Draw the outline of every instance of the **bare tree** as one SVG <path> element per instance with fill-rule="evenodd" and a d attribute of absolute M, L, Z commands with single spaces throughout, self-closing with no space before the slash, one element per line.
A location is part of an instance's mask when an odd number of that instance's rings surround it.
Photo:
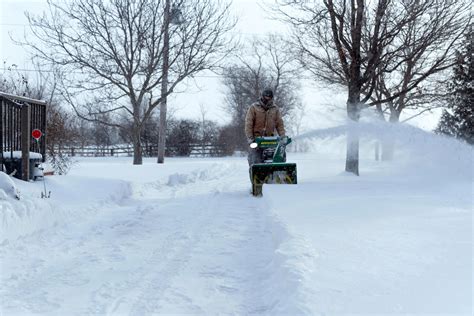
<path fill-rule="evenodd" d="M 403 35 L 415 21 L 426 21 L 427 7 L 444 1 L 436 0 L 405 0 L 396 5 L 395 1 L 379 0 L 372 2 L 361 0 L 324 0 L 321 4 L 300 0 L 280 0 L 276 9 L 281 17 L 293 26 L 295 45 L 299 51 L 299 58 L 304 67 L 314 75 L 316 79 L 330 84 L 347 86 L 347 96 L 346 109 L 350 122 L 358 122 L 361 110 L 366 107 L 379 85 L 382 74 L 390 73 L 399 68 L 407 57 L 408 43 L 403 43 Z M 349 172 L 359 175 L 359 138 L 355 129 L 349 129 L 345 169 Z M 392 95 L 377 101 L 371 105 L 388 102 L 415 89 L 427 76 L 423 75 L 415 79 L 416 84 L 410 84 L 402 87 Z M 422 57 L 427 60 L 425 66 L 432 67 L 427 58 Z M 419 51 L 414 50 L 411 56 L 417 56 Z M 436 28 L 432 34 L 438 33 Z"/>
<path fill-rule="evenodd" d="M 269 87 L 273 89 L 275 102 L 279 107 L 282 113 L 283 117 L 287 117 L 293 108 L 301 102 L 297 93 L 300 88 L 297 78 L 298 68 L 288 46 L 288 43 L 280 36 L 269 34 L 263 39 L 254 39 L 246 49 L 238 58 L 238 62 L 225 69 L 224 78 L 224 83 L 228 91 L 226 95 L 225 106 L 232 116 L 232 126 L 237 131 L 239 136 L 235 138 L 236 142 L 237 148 L 241 150 L 246 150 L 247 145 L 244 133 L 245 116 L 250 105 L 258 100 L 264 88 Z"/>
<path fill-rule="evenodd" d="M 346 106 L 348 118 L 353 122 L 357 122 L 360 117 L 361 106 L 372 93 L 374 85 L 375 74 L 381 61 L 384 46 L 398 30 L 382 27 L 388 19 L 387 11 L 389 0 L 378 0 L 373 8 L 366 7 L 365 0 L 346 1 L 342 0 L 325 0 L 320 4 L 299 0 L 282 0 L 278 9 L 283 16 L 294 28 L 295 45 L 299 51 L 299 58 L 304 67 L 316 76 L 317 80 L 323 80 L 331 84 L 345 85 L 348 92 Z M 347 143 L 346 166 L 344 170 L 359 175 L 359 137 L 354 129 L 349 129 Z M 286 10 L 290 5 L 292 11 Z M 365 47 L 370 49 L 364 52 Z M 368 41 L 366 46 L 363 41 Z"/>
<path fill-rule="evenodd" d="M 415 12 L 419 13 L 402 28 L 394 41 L 387 46 L 386 51 L 393 51 L 401 47 L 396 55 L 389 55 L 382 65 L 376 83 L 375 92 L 372 96 L 372 101 L 367 103 L 367 106 L 375 105 L 382 119 L 387 115 L 390 123 L 399 123 L 400 116 L 405 109 L 417 110 L 415 113 L 403 121 L 407 121 L 428 111 L 444 106 L 446 91 L 446 72 L 455 62 L 455 52 L 460 43 L 460 39 L 469 24 L 470 19 L 468 2 L 462 1 L 452 1 L 427 0 L 421 1 L 394 3 L 394 7 L 407 12 Z M 385 137 L 382 141 L 382 160 L 390 160 L 394 158 L 395 140 L 391 137 Z"/>
<path fill-rule="evenodd" d="M 235 21 L 230 17 L 229 4 L 222 1 L 203 0 L 198 2 L 181 0 L 174 5 L 172 12 L 177 13 L 179 9 L 181 23 L 168 25 L 165 20 L 165 5 L 169 1 L 159 0 L 82 0 L 60 1 L 48 0 L 50 14 L 41 16 L 27 15 L 32 31 L 39 43 L 27 38 L 24 44 L 32 48 L 35 54 L 44 61 L 60 66 L 64 72 L 70 74 L 63 81 L 63 95 L 81 118 L 124 129 L 122 122 L 131 120 L 133 128 L 134 164 L 142 164 L 142 149 L 140 136 L 145 122 L 149 119 L 155 108 L 171 94 L 179 83 L 205 69 L 211 69 L 232 50 L 231 37 L 225 35 L 235 26 Z M 168 55 L 166 90 L 161 90 L 164 78 L 163 55 Z M 110 121 L 102 119 L 106 114 Z M 165 46 L 165 38 L 169 40 Z M 148 102 L 144 102 L 146 95 Z"/>
<path fill-rule="evenodd" d="M 455 52 L 460 43 L 460 39 L 467 29 L 470 19 L 468 2 L 456 0 L 426 0 L 422 1 L 409 1 L 393 4 L 394 7 L 407 12 L 418 12 L 417 16 L 408 22 L 405 27 L 401 29 L 396 39 L 386 47 L 385 51 L 395 51 L 399 47 L 403 48 L 395 55 L 387 55 L 388 57 L 381 66 L 375 89 L 377 93 L 373 101 L 367 103 L 367 106 L 382 104 L 388 110 L 390 122 L 397 123 L 403 110 L 408 108 L 419 109 L 416 115 L 440 106 L 440 101 L 447 93 L 443 88 L 445 84 L 445 70 L 451 68 L 455 61 Z"/>

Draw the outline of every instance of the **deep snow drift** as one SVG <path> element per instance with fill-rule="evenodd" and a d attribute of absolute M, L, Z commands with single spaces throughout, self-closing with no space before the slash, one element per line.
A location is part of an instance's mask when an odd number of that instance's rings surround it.
<path fill-rule="evenodd" d="M 1 267 L 0 282 L 1 312 L 6 315 L 40 314 L 51 315 L 77 315 L 90 314 L 137 315 L 176 313 L 205 314 L 334 314 L 338 313 L 369 314 L 407 313 L 472 315 L 472 197 L 472 147 L 407 126 L 399 129 L 366 123 L 357 127 L 361 137 L 360 178 L 343 173 L 345 150 L 345 134 L 347 126 L 309 132 L 296 140 L 310 142 L 311 151 L 307 153 L 288 153 L 288 160 L 298 164 L 298 185 L 264 185 L 263 199 L 250 196 L 246 157 L 214 159 L 167 159 L 164 165 L 157 165 L 154 159 L 146 159 L 143 166 L 132 166 L 130 158 L 81 158 L 68 176 L 46 177 L 46 186 L 51 192 L 51 199 L 40 199 L 43 182 L 26 183 L 14 180 L 21 193 L 19 201 L 0 189 L 0 257 Z M 374 161 L 374 147 L 378 139 L 396 137 L 395 161 L 391 162 Z"/>

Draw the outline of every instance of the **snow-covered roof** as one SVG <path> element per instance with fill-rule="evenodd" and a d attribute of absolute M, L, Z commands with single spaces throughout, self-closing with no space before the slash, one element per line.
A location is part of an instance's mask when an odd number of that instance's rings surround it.
<path fill-rule="evenodd" d="M 6 93 L 0 91 L 0 97 L 4 97 L 11 100 L 17 100 L 30 103 L 45 104 L 46 104 L 46 101 L 33 99 L 27 97 L 14 95 Z"/>
<path fill-rule="evenodd" d="M 22 152 L 20 151 L 12 151 L 14 152 L 6 151 L 8 152 L 3 152 L 3 157 L 6 158 L 21 159 L 22 157 Z M 30 152 L 29 155 L 30 159 L 41 159 L 43 158 L 42 154 L 35 152 Z"/>

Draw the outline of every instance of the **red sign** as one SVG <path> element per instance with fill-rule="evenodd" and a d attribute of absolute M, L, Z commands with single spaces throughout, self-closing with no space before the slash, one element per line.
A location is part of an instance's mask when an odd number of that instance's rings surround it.
<path fill-rule="evenodd" d="M 34 129 L 32 132 L 32 137 L 36 139 L 36 140 L 40 140 L 38 139 L 42 136 L 42 132 L 38 129 Z"/>

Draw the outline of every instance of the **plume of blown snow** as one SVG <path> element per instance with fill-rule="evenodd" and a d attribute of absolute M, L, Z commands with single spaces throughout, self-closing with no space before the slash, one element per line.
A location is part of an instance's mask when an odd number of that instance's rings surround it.
<path fill-rule="evenodd" d="M 345 155 L 345 148 L 346 136 L 348 132 L 357 133 L 360 137 L 360 159 L 374 159 L 375 145 L 390 141 L 394 142 L 394 158 L 391 162 L 398 172 L 404 172 L 421 176 L 450 178 L 454 177 L 458 179 L 472 181 L 473 175 L 473 146 L 450 137 L 435 134 L 407 124 L 395 124 L 378 121 L 367 122 L 351 123 L 329 128 L 312 130 L 293 138 L 295 142 L 303 140 L 311 140 L 313 151 L 326 153 L 331 152 L 335 155 L 341 156 Z"/>

